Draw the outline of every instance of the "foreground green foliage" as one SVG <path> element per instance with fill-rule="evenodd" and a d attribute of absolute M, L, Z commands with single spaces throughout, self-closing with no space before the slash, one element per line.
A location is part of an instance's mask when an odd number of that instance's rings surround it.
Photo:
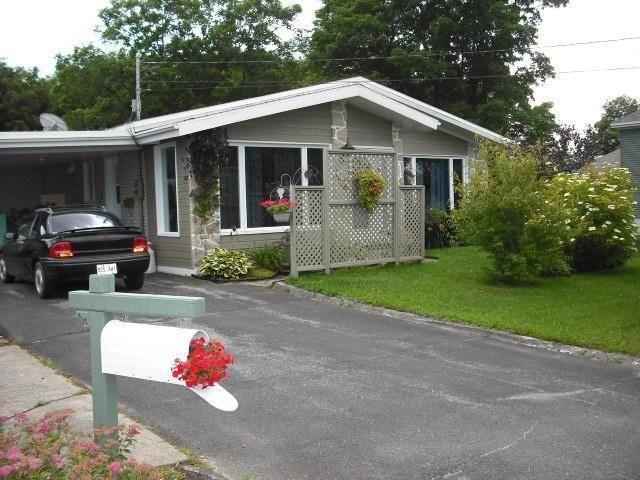
<path fill-rule="evenodd" d="M 492 285 L 488 272 L 491 262 L 489 256 L 474 247 L 456 247 L 428 252 L 439 257 L 438 261 L 425 264 L 408 264 L 397 267 L 393 265 L 336 270 L 329 276 L 319 273 L 303 275 L 298 279 L 288 279 L 291 284 L 326 294 L 347 297 L 372 304 L 458 322 L 484 326 L 559 342 L 618 352 L 640 355 L 640 256 L 634 256 L 624 267 L 602 273 L 587 273 L 557 278 L 541 278 L 529 286 Z"/>
<path fill-rule="evenodd" d="M 511 283 L 527 281 L 539 274 L 564 274 L 569 272 L 563 248 L 566 231 L 561 207 L 554 202 L 547 201 L 546 185 L 541 179 L 541 165 L 535 151 L 519 147 L 513 147 L 486 142 L 481 145 L 479 156 L 485 163 L 478 166 L 477 171 L 463 188 L 463 194 L 459 209 L 453 213 L 458 235 L 467 243 L 481 247 L 490 254 L 493 264 L 493 274 L 497 281 Z"/>
<path fill-rule="evenodd" d="M 222 277 L 232 279 L 237 279 L 247 274 L 252 265 L 251 261 L 243 251 L 218 248 L 205 256 L 199 268 L 199 272 L 201 276 L 209 278 L 218 278 Z"/>

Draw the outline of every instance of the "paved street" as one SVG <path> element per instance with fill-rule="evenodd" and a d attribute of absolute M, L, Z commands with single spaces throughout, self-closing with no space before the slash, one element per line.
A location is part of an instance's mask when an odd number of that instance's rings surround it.
<path fill-rule="evenodd" d="M 136 319 L 161 324 L 200 328 L 223 341 L 238 360 L 225 386 L 240 401 L 239 411 L 229 415 L 206 407 L 196 396 L 181 387 L 121 378 L 120 399 L 126 411 L 167 438 L 206 457 L 223 475 L 241 480 L 250 475 L 258 479 L 521 479 L 640 479 L 640 369 L 511 344 L 477 331 L 460 330 L 441 325 L 391 318 L 319 302 L 302 300 L 283 292 L 240 284 L 216 285 L 194 279 L 153 274 L 141 292 L 204 296 L 208 313 L 200 318 L 178 320 Z M 72 315 L 65 295 L 45 301 L 37 299 L 31 284 L 0 285 L 0 333 L 49 358 L 84 381 L 89 381 L 88 335 L 82 321 Z"/>

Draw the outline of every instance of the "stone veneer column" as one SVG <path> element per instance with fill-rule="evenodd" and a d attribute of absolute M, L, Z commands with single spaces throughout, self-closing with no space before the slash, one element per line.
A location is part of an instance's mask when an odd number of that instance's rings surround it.
<path fill-rule="evenodd" d="M 220 247 L 220 208 L 218 207 L 210 219 L 205 223 L 197 216 L 192 213 L 194 205 L 193 199 L 189 196 L 189 207 L 191 239 L 191 248 L 192 266 L 198 267 L 204 256 L 212 250 Z M 188 176 L 189 193 L 193 190 L 195 184 L 191 176 Z"/>
<path fill-rule="evenodd" d="M 394 122 L 392 125 L 392 142 L 395 153 L 396 163 L 398 175 L 399 175 L 398 182 L 400 185 L 404 184 L 404 151 L 402 139 L 400 135 L 400 129 Z"/>
<path fill-rule="evenodd" d="M 335 101 L 331 103 L 331 126 L 332 134 L 331 145 L 332 149 L 340 149 L 346 144 L 348 136 L 347 119 L 347 112 L 346 103 L 343 99 L 339 101 Z"/>

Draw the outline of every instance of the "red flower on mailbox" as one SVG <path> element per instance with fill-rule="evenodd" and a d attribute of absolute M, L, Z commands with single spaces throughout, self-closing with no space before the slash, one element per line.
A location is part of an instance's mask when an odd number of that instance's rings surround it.
<path fill-rule="evenodd" d="M 218 382 L 226 377 L 226 370 L 228 366 L 234 362 L 234 358 L 226 349 L 224 345 L 218 342 L 207 341 L 203 338 L 191 340 L 188 355 L 186 361 L 176 359 L 172 371 L 172 375 L 180 380 L 184 381 L 187 387 L 194 387 L 199 385 L 205 388 Z"/>

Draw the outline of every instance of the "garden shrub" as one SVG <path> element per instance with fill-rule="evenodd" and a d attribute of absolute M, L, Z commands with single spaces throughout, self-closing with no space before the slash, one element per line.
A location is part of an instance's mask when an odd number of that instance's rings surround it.
<path fill-rule="evenodd" d="M 237 279 L 241 276 L 246 275 L 252 264 L 245 252 L 238 250 L 233 250 L 218 248 L 205 256 L 200 265 L 199 270 L 200 274 L 204 277 L 211 278 L 219 278 L 221 277 L 233 279 Z"/>
<path fill-rule="evenodd" d="M 140 433 L 137 425 L 121 426 L 98 430 L 91 433 L 78 433 L 70 428 L 68 420 L 73 410 L 61 410 L 48 413 L 38 419 L 29 419 L 25 413 L 18 414 L 14 419 L 0 416 L 0 478 L 19 479 L 56 479 L 79 480 L 87 478 L 141 480 L 183 480 L 185 476 L 173 469 L 159 468 L 140 463 L 133 459 L 126 459 L 134 442 L 134 437 Z"/>
<path fill-rule="evenodd" d="M 579 173 L 560 173 L 549 181 L 549 201 L 561 204 L 565 212 L 564 225 L 569 237 L 566 247 L 566 252 L 571 266 L 578 271 L 590 271 L 615 268 L 625 263 L 637 250 L 637 227 L 635 226 L 634 201 L 635 189 L 629 171 L 624 168 L 608 166 L 602 167 L 591 165 Z"/>
<path fill-rule="evenodd" d="M 458 236 L 465 242 L 481 247 L 491 255 L 495 280 L 507 283 L 526 281 L 539 274 L 566 274 L 569 270 L 564 253 L 563 246 L 567 236 L 562 219 L 562 208 L 546 200 L 545 189 L 549 187 L 541 180 L 541 162 L 536 151 L 519 147 L 486 142 L 481 144 L 479 155 L 484 164 L 478 165 L 468 184 L 461 188 L 463 193 L 459 208 L 452 213 Z"/>
<path fill-rule="evenodd" d="M 289 254 L 281 245 L 265 245 L 263 246 L 257 247 L 249 251 L 249 256 L 255 265 L 276 272 L 282 272 L 288 270 L 289 266 Z"/>
<path fill-rule="evenodd" d="M 445 211 L 431 208 L 425 210 L 425 245 L 427 249 L 436 248 L 446 248 L 454 245 L 455 231 L 455 226 L 449 213 Z"/>

